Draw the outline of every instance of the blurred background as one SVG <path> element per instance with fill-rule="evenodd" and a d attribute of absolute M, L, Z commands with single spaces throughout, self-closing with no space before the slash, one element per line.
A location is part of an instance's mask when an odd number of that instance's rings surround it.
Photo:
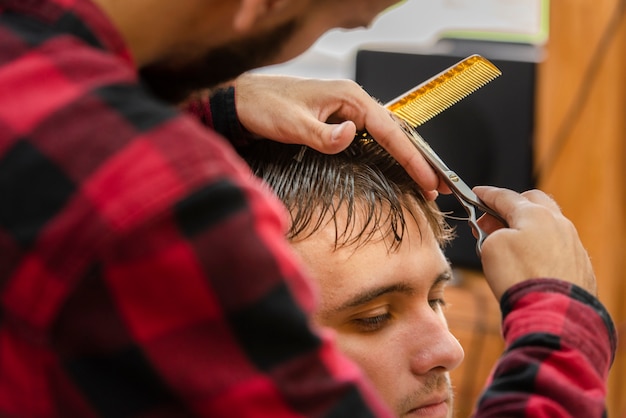
<path fill-rule="evenodd" d="M 482 54 L 499 67 L 503 75 L 420 127 L 420 133 L 453 169 L 470 185 L 489 184 L 506 187 L 519 191 L 537 187 L 553 195 L 566 215 L 573 221 L 593 261 L 599 285 L 599 297 L 611 313 L 622 338 L 626 331 L 626 117 L 626 0 L 408 0 L 388 11 L 368 29 L 330 32 L 318 41 L 310 51 L 288 63 L 259 71 L 312 77 L 354 79 L 372 95 L 384 103 L 473 53 Z M 455 285 L 447 291 L 449 325 L 466 350 L 465 363 L 453 373 L 459 417 L 468 416 L 490 370 L 502 350 L 499 310 L 485 283 L 470 231 L 465 221 L 452 221 L 457 226 L 458 238 L 447 251 L 456 275 Z M 609 417 L 626 418 L 626 347 L 621 341 L 610 377 L 608 399 Z M 465 215 L 452 196 L 442 196 L 437 201 L 443 209 L 460 216 Z"/>

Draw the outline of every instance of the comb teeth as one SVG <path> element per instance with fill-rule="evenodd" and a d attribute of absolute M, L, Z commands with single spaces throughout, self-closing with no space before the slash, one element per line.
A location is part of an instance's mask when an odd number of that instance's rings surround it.
<path fill-rule="evenodd" d="M 472 55 L 386 104 L 386 108 L 415 127 L 419 126 L 502 74 L 501 71 L 491 62 L 479 55 Z"/>

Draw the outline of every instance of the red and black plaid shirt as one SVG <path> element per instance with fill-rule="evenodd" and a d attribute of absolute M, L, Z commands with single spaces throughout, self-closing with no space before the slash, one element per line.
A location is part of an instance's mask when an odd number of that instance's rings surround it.
<path fill-rule="evenodd" d="M 339 353 L 331 340 L 311 330 L 307 317 L 316 302 L 307 281 L 283 237 L 285 216 L 281 205 L 255 182 L 230 145 L 215 132 L 155 99 L 141 85 L 126 46 L 109 21 L 89 0 L 0 0 L 0 417 L 329 416 L 382 416 L 388 413 L 356 367 Z M 500 364 L 511 382 L 520 379 L 519 364 L 537 366 L 536 380 L 541 381 L 544 364 L 564 353 L 563 342 L 582 332 L 576 318 L 580 312 L 597 327 L 587 328 L 596 356 L 573 346 L 584 385 L 569 381 L 567 394 L 557 402 L 578 399 L 584 388 L 602 388 L 614 346 L 612 328 L 602 325 L 604 311 L 594 299 L 582 300 L 568 296 L 570 290 L 544 293 L 541 286 L 526 295 L 547 303 L 549 308 L 514 304 L 507 316 L 551 312 L 554 298 L 571 307 L 554 313 L 554 328 L 535 332 L 532 323 L 521 328 L 511 323 L 516 342 L 528 356 L 518 360 L 513 349 Z M 211 104 L 197 104 L 205 122 L 237 140 L 231 91 Z M 498 374 L 480 407 L 494 405 L 510 396 L 510 389 L 498 384 Z M 534 406 L 544 395 L 524 386 L 529 392 L 517 399 L 518 411 Z M 522 343 L 532 350 L 548 341 L 551 355 L 533 355 Z M 548 373 L 570 373 L 559 362 Z M 595 398 L 587 403 L 596 409 L 603 401 Z M 511 368 L 505 359 L 517 359 Z"/>
<path fill-rule="evenodd" d="M 507 349 L 492 371 L 492 377 L 478 404 L 477 417 L 574 417 L 579 418 L 606 417 L 606 397 L 608 373 L 617 349 L 617 337 L 614 325 L 609 315 L 599 301 L 580 288 L 569 283 L 550 279 L 536 279 L 518 285 L 506 292 L 501 301 L 501 308 L 503 316 L 503 332 Z"/>

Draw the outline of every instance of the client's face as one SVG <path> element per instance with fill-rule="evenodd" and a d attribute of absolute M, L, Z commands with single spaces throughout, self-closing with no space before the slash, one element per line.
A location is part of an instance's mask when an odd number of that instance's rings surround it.
<path fill-rule="evenodd" d="M 407 230 L 399 248 L 389 251 L 390 237 L 380 238 L 360 246 L 353 245 L 334 249 L 335 225 L 331 221 L 309 238 L 291 243 L 320 284 L 321 302 L 315 318 L 319 324 L 335 329 L 340 348 L 364 370 L 387 403 L 398 416 L 433 417 L 449 417 L 452 413 L 452 392 L 448 372 L 457 367 L 463 359 L 463 351 L 457 340 L 449 331 L 444 314 L 444 289 L 451 276 L 450 268 L 425 220 L 419 219 L 419 226 L 411 216 L 407 216 Z"/>

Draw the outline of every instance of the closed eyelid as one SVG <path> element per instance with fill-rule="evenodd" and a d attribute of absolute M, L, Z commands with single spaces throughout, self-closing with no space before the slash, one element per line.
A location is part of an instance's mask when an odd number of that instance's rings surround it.
<path fill-rule="evenodd" d="M 407 283 L 398 283 L 387 286 L 372 288 L 358 294 L 342 304 L 338 306 L 325 311 L 322 315 L 324 316 L 328 316 L 350 309 L 364 305 L 384 295 L 392 293 L 400 293 L 408 295 L 412 295 L 415 294 L 416 290 L 413 286 Z M 445 270 L 436 276 L 430 288 L 431 291 L 438 286 L 443 287 L 452 280 L 452 272 L 449 270 Z"/>
<path fill-rule="evenodd" d="M 444 291 L 447 286 L 451 283 L 453 277 L 451 271 L 445 271 L 438 275 L 437 277 L 433 282 L 429 291 L 429 299 L 439 299 L 444 300 Z M 444 303 L 445 306 L 445 300 Z"/>
<path fill-rule="evenodd" d="M 435 280 L 431 286 L 430 293 L 436 294 L 432 296 L 429 295 L 429 304 L 432 306 L 438 306 L 442 308 L 447 307 L 447 303 L 444 296 L 444 292 L 445 288 L 451 281 L 453 277 L 451 271 L 447 270 L 439 275 Z"/>
<path fill-rule="evenodd" d="M 445 286 L 451 282 L 453 277 L 452 272 L 449 270 L 445 270 L 445 271 L 439 274 L 435 279 L 431 287 L 431 289 L 439 285 L 444 286 Z"/>
<path fill-rule="evenodd" d="M 374 316 L 357 318 L 352 319 L 351 322 L 354 326 L 358 327 L 362 332 L 371 332 L 379 330 L 386 326 L 386 325 L 392 318 L 391 314 L 385 313 Z"/>
<path fill-rule="evenodd" d="M 366 304 L 384 295 L 392 293 L 402 293 L 410 295 L 415 293 L 415 289 L 410 285 L 402 283 L 399 283 L 388 286 L 375 288 L 361 293 L 350 299 L 336 308 L 332 309 L 333 312 L 337 312 L 361 306 Z"/>

